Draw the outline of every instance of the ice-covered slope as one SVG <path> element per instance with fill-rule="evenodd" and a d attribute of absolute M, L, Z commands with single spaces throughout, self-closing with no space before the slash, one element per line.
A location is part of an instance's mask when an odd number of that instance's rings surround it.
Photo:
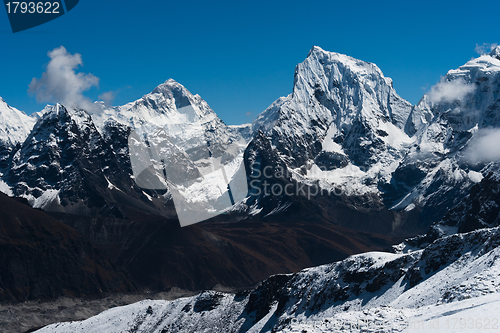
<path fill-rule="evenodd" d="M 185 151 L 199 146 L 201 140 L 208 139 L 220 145 L 233 141 L 245 143 L 237 129 L 227 126 L 200 96 L 191 94 L 186 88 L 176 81 L 170 79 L 157 87 L 150 93 L 135 101 L 122 106 L 111 108 L 104 108 L 101 113 L 96 113 L 92 115 L 97 127 L 101 129 L 107 120 L 113 119 L 134 129 L 141 128 L 152 132 L 159 127 L 165 129 L 174 144 Z"/>
<path fill-rule="evenodd" d="M 421 100 L 415 109 L 421 114 L 433 116 L 415 134 L 416 141 L 394 174 L 390 189 L 386 188 L 388 196 L 398 197 L 402 193 L 408 193 L 400 199 L 394 201 L 394 209 L 410 209 L 415 206 L 425 209 L 424 217 L 429 220 L 436 221 L 468 194 L 472 185 L 478 182 L 494 167 L 491 163 L 498 162 L 500 155 L 491 144 L 496 140 L 494 136 L 500 129 L 500 60 L 498 55 L 500 48 L 496 47 L 491 53 L 472 60 L 455 70 L 450 70 Z"/>
<path fill-rule="evenodd" d="M 378 66 L 345 55 L 325 51 L 315 46 L 310 51 L 305 61 L 298 65 L 295 72 L 293 93 L 287 97 L 279 99 L 258 117 L 253 125 L 255 131 L 261 130 L 268 136 L 282 155 L 286 156 L 289 165 L 296 168 L 312 162 L 329 170 L 334 169 L 329 162 L 343 160 L 347 164 L 369 169 L 378 163 L 391 162 L 401 156 L 401 145 L 411 142 L 404 130 L 408 116 L 412 108 L 411 104 L 398 96 L 392 86 L 392 79 L 384 77 Z"/>
<path fill-rule="evenodd" d="M 36 122 L 34 118 L 28 116 L 23 112 L 16 109 L 10 106 L 0 97 L 0 144 L 12 146 L 18 143 L 22 143 L 26 138 Z"/>
<path fill-rule="evenodd" d="M 10 106 L 0 97 L 0 176 L 5 173 L 8 165 L 8 159 L 14 146 L 23 142 L 26 138 L 36 122 L 36 120 L 28 116 L 23 112 L 16 109 Z M 0 179 L 0 191 L 11 195 L 12 193 L 9 186 Z"/>
<path fill-rule="evenodd" d="M 376 252 L 357 255 L 337 263 L 304 270 L 296 274 L 272 276 L 254 290 L 237 294 L 226 294 L 215 292 L 206 292 L 194 297 L 169 302 L 159 301 L 145 301 L 125 307 L 111 309 L 86 321 L 51 325 L 38 332 L 66 332 L 82 330 L 88 332 L 115 332 L 131 330 L 138 332 L 198 332 L 202 331 L 241 332 L 295 332 L 301 328 L 314 328 L 316 332 L 329 331 L 342 324 L 376 326 L 377 332 L 396 332 L 411 328 L 420 321 L 441 320 L 443 326 L 446 319 L 459 319 L 461 310 L 469 313 L 472 306 L 486 310 L 487 304 L 494 305 L 499 304 L 500 281 L 498 277 L 500 273 L 500 230 L 498 227 L 444 237 L 435 241 L 424 249 L 406 254 L 396 254 Z M 353 327 L 344 327 L 348 332 Z M 491 311 L 484 315 L 494 315 Z"/>
<path fill-rule="evenodd" d="M 9 161 L 8 169 L 2 179 L 11 186 L 14 195 L 26 197 L 34 207 L 54 211 L 83 214 L 100 214 L 123 217 L 123 211 L 119 210 L 120 205 L 143 207 L 145 212 L 156 210 L 139 188 L 135 187 L 127 170 L 120 165 L 120 156 L 107 139 L 100 134 L 93 122 L 91 116 L 83 110 L 68 109 L 57 103 L 50 111 L 46 112 L 36 124 L 22 145 L 17 147 Z"/>
<path fill-rule="evenodd" d="M 468 194 L 471 187 L 482 179 L 493 167 L 488 163 L 498 161 L 500 154 L 492 145 L 483 143 L 497 141 L 500 134 L 500 64 L 498 47 L 489 54 L 470 61 L 456 70 L 452 70 L 422 98 L 418 105 L 412 106 L 395 93 L 390 78 L 385 78 L 379 68 L 372 64 L 313 47 L 305 61 L 296 67 L 293 93 L 276 101 L 256 119 L 253 125 L 255 137 L 247 150 L 248 169 L 260 176 L 255 185 L 270 182 L 269 189 L 276 184 L 282 187 L 292 183 L 295 189 L 305 186 L 306 191 L 336 193 L 330 205 L 343 196 L 379 203 L 395 214 L 393 225 L 404 226 L 407 222 L 414 227 L 424 227 L 439 220 Z M 249 200 L 254 212 L 259 209 L 264 215 L 273 212 L 272 206 L 292 207 L 290 196 L 278 198 L 263 194 Z M 262 174 L 265 168 L 285 170 L 263 180 Z M 380 204 L 367 208 L 376 211 Z"/>

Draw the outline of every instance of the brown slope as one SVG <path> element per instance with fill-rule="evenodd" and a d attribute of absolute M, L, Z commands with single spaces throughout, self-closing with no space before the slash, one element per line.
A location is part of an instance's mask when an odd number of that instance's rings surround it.
<path fill-rule="evenodd" d="M 18 301 L 30 299 L 51 298 L 62 296 L 80 296 L 96 294 L 105 291 L 126 291 L 134 289 L 133 285 L 124 273 L 117 271 L 108 260 L 102 257 L 91 243 L 83 238 L 78 232 L 43 212 L 29 207 L 25 199 L 13 199 L 0 192 L 0 301 Z"/>
<path fill-rule="evenodd" d="M 93 243 L 109 255 L 112 262 L 125 268 L 140 286 L 154 290 L 165 290 L 175 286 L 191 290 L 210 289 L 217 285 L 234 288 L 243 288 L 254 285 L 273 274 L 295 272 L 303 268 L 336 261 L 343 259 L 349 255 L 374 250 L 384 250 L 397 241 L 381 235 L 354 231 L 328 223 L 300 223 L 292 221 L 263 221 L 224 222 L 225 218 L 233 220 L 233 216 L 222 216 L 207 222 L 181 228 L 176 220 L 150 216 L 138 221 L 68 215 L 57 213 L 57 218 L 73 227 L 91 239 Z"/>

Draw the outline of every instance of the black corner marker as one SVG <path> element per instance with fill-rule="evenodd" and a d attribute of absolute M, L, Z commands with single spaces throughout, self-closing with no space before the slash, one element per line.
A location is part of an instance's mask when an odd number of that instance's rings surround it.
<path fill-rule="evenodd" d="M 4 3 L 12 30 L 14 33 L 29 29 L 48 22 L 65 14 L 64 10 L 63 1 L 66 6 L 67 11 L 73 9 L 80 0 L 34 1 L 18 1 L 4 0 Z"/>
<path fill-rule="evenodd" d="M 69 12 L 72 9 L 78 4 L 79 0 L 64 0 L 66 6 L 66 10 Z"/>

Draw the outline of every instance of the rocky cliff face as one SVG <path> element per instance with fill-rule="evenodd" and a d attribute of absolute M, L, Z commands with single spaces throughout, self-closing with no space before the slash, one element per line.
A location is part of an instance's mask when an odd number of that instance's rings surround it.
<path fill-rule="evenodd" d="M 255 130 L 260 130 L 270 137 L 273 144 L 287 160 L 290 168 L 298 168 L 315 159 L 322 150 L 327 155 L 342 156 L 353 164 L 368 168 L 386 158 L 395 159 L 391 155 L 400 155 L 399 146 L 404 142 L 397 142 L 405 138 L 404 128 L 412 108 L 411 104 L 398 96 L 392 86 L 392 80 L 385 77 L 376 65 L 333 52 L 327 52 L 318 47 L 313 47 L 305 61 L 297 66 L 295 72 L 293 93 L 287 97 L 278 100 L 258 117 L 253 126 Z"/>
<path fill-rule="evenodd" d="M 276 184 L 277 188 L 292 183 L 294 189 L 303 187 L 314 192 L 339 194 L 326 201 L 335 206 L 341 197 L 358 198 L 358 201 L 376 203 L 363 208 L 376 212 L 380 204 L 395 215 L 383 228 L 397 232 L 413 232 L 427 228 L 431 222 L 438 221 L 468 194 L 472 187 L 493 168 L 489 163 L 498 159 L 493 147 L 477 148 L 488 138 L 494 141 L 498 131 L 499 105 L 499 71 L 498 48 L 450 72 L 424 96 L 418 105 L 412 106 L 397 95 L 389 78 L 385 78 L 375 65 L 314 47 L 304 62 L 297 66 L 292 94 L 278 100 L 259 116 L 254 124 L 254 138 L 246 153 L 247 168 L 253 171 L 256 187 L 261 186 L 266 178 L 270 189 Z M 263 214 L 276 213 L 293 208 L 297 194 L 279 197 L 256 191 L 248 202 L 253 211 L 259 210 Z M 317 206 L 324 206 L 325 202 L 320 194 L 307 199 L 318 202 Z M 289 208 L 272 211 L 277 206 Z M 270 176 L 263 176 L 265 168 Z"/>
<path fill-rule="evenodd" d="M 14 147 L 24 141 L 35 124 L 36 120 L 28 116 L 23 112 L 16 109 L 10 106 L 0 97 L 0 173 L 4 173 L 8 166 L 8 158 Z"/>
<path fill-rule="evenodd" d="M 96 214 L 123 217 L 127 215 L 127 211 L 134 208 L 148 212 L 159 212 L 156 208 L 133 182 L 127 170 L 127 163 L 124 168 L 119 162 L 124 160 L 123 150 L 114 151 L 108 140 L 116 133 L 108 130 L 108 137 L 103 137 L 94 125 L 91 117 L 84 110 L 69 110 L 58 104 L 40 119 L 22 145 L 11 154 L 8 170 L 4 176 L 4 181 L 11 186 L 14 195 L 26 197 L 35 208 L 40 208 L 50 211 L 58 211 L 91 215 Z M 118 141 L 113 144 L 123 149 Z"/>
<path fill-rule="evenodd" d="M 466 197 L 447 214 L 446 214 L 442 220 L 435 223 L 431 226 L 427 233 L 408 239 L 403 243 L 395 247 L 399 251 L 404 251 L 408 249 L 421 248 L 441 237 L 452 235 L 456 233 L 463 233 L 488 228 L 498 227 L 500 224 L 500 198 L 498 194 L 500 190 L 500 179 L 498 171 L 491 172 L 477 184 L 472 187 L 469 195 Z M 496 166 L 498 170 L 498 165 L 492 162 L 491 167 Z"/>

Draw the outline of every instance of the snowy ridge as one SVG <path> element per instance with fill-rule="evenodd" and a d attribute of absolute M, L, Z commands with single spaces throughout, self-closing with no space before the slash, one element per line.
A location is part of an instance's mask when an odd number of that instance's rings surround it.
<path fill-rule="evenodd" d="M 435 241 L 424 249 L 406 254 L 396 254 L 376 252 L 353 256 L 337 263 L 304 270 L 296 274 L 273 276 L 263 282 L 261 286 L 249 292 L 234 295 L 215 292 L 206 292 L 199 295 L 170 302 L 164 301 L 147 301 L 109 310 L 97 316 L 81 322 L 53 324 L 36 332 L 48 333 L 76 331 L 97 332 L 115 332 L 131 330 L 138 332 L 197 332 L 205 330 L 227 332 L 298 332 L 309 327 L 315 332 L 327 332 L 335 328 L 340 331 L 342 325 L 369 325 L 377 332 L 391 332 L 412 331 L 416 322 L 438 319 L 442 320 L 460 317 L 461 311 L 468 313 L 474 309 L 487 309 L 486 304 L 499 304 L 500 300 L 500 260 L 500 231 L 498 227 L 444 237 Z M 488 311 L 482 317 L 499 318 L 495 312 Z M 352 326 L 342 328 L 346 331 L 353 331 Z"/>
<path fill-rule="evenodd" d="M 144 96 L 140 99 L 122 106 L 110 108 L 103 108 L 102 113 L 94 113 L 92 117 L 97 127 L 102 130 L 106 121 L 113 119 L 132 128 L 152 132 L 158 128 L 163 128 L 171 138 L 174 144 L 183 150 L 187 150 L 199 146 L 207 133 L 215 132 L 214 142 L 225 142 L 240 141 L 243 146 L 245 142 L 236 128 L 231 128 L 222 122 L 205 101 L 198 95 L 193 95 L 183 86 L 171 78 L 154 89 L 151 93 Z"/>
<path fill-rule="evenodd" d="M 492 141 L 496 140 L 500 123 L 500 64 L 498 47 L 489 54 L 470 61 L 456 70 L 452 70 L 422 98 L 418 105 L 413 106 L 397 95 L 389 78 L 385 78 L 377 66 L 345 55 L 325 51 L 318 47 L 313 47 L 305 61 L 296 67 L 293 93 L 277 100 L 254 121 L 254 141 L 258 139 L 259 145 L 250 145 L 250 165 L 257 165 L 264 160 L 273 159 L 286 166 L 291 177 L 284 182 L 294 181 L 326 190 L 339 191 L 349 196 L 377 195 L 388 209 L 405 214 L 415 210 L 419 215 L 418 224 L 423 225 L 439 220 L 468 194 L 472 186 L 480 181 L 492 169 L 487 163 L 498 160 L 498 154 L 481 144 L 488 138 Z M 270 149 L 258 147 L 265 139 L 269 141 Z"/>
<path fill-rule="evenodd" d="M 5 173 L 1 187 L 4 192 L 28 198 L 31 204 L 44 209 L 60 210 L 75 205 L 78 212 L 87 212 L 88 204 L 83 202 L 94 201 L 87 193 L 94 191 L 84 181 L 89 178 L 82 175 L 91 170 L 97 175 L 91 181 L 99 181 L 99 185 L 108 189 L 129 192 L 132 186 L 133 195 L 148 200 L 147 205 L 151 207 L 151 202 L 140 189 L 129 184 L 132 180 L 132 172 L 128 146 L 128 138 L 132 129 L 149 134 L 152 142 L 161 138 L 155 136 L 161 127 L 166 132 L 176 151 L 184 155 L 187 150 L 192 156 L 203 156 L 199 151 L 206 150 L 209 141 L 214 158 L 237 158 L 240 162 L 247 140 L 250 127 L 232 128 L 224 124 L 200 96 L 192 94 L 180 84 L 170 79 L 140 99 L 120 107 L 108 108 L 98 102 L 91 115 L 85 110 L 67 109 L 61 105 L 49 106 L 28 119 L 38 118 L 37 123 L 21 142 L 23 146 L 14 153 L 9 150 L 4 153 L 0 150 L 0 173 L 5 167 Z M 199 157 L 196 164 L 204 166 L 211 161 Z M 158 203 L 165 200 L 159 195 L 155 194 Z M 19 111 L 9 109 L 11 113 Z M 83 167 L 88 162 L 91 166 Z M 55 204 L 50 204 L 50 197 Z M 18 130 L 20 136 L 25 134 Z M 73 161 L 76 157 L 80 162 Z"/>
<path fill-rule="evenodd" d="M 340 189 L 350 195 L 363 195 L 367 193 L 380 193 L 378 183 L 390 183 L 391 176 L 415 140 L 407 130 L 407 123 L 414 108 L 411 104 L 398 96 L 392 86 L 392 80 L 383 76 L 382 72 L 376 65 L 341 54 L 325 51 L 315 45 L 310 51 L 305 61 L 296 67 L 293 93 L 276 101 L 256 119 L 253 125 L 254 131 L 261 131 L 268 137 L 277 153 L 288 167 L 294 178 L 303 183 L 317 183 L 323 189 Z"/>
<path fill-rule="evenodd" d="M 450 70 L 432 90 L 424 96 L 413 111 L 422 115 L 424 125 L 415 133 L 416 143 L 410 149 L 396 172 L 395 183 L 398 187 L 406 186 L 409 190 L 402 200 L 395 202 L 393 209 L 403 209 L 412 203 L 420 207 L 431 206 L 435 210 L 448 211 L 459 202 L 469 192 L 471 187 L 482 179 L 491 169 L 487 162 L 494 162 L 498 159 L 494 155 L 475 153 L 482 136 L 497 131 L 500 126 L 500 60 L 493 56 L 498 48 L 489 54 L 472 60 L 455 70 Z M 417 186 L 409 187 L 401 181 L 399 175 L 406 177 L 413 173 L 412 180 Z M 436 213 L 428 217 L 435 221 L 443 217 Z"/>
<path fill-rule="evenodd" d="M 404 131 L 408 116 L 412 108 L 411 104 L 398 96 L 392 86 L 392 80 L 385 77 L 376 65 L 358 60 L 345 55 L 326 51 L 314 46 L 305 61 L 296 67 L 293 93 L 287 97 L 279 99 L 258 117 L 253 125 L 254 130 L 260 130 L 270 137 L 277 150 L 288 158 L 291 166 L 298 167 L 315 158 L 321 151 L 331 159 L 332 146 L 336 147 L 333 152 L 344 157 L 354 164 L 370 168 L 377 164 L 400 157 L 401 145 L 412 142 Z"/>
<path fill-rule="evenodd" d="M 22 112 L 10 106 L 0 97 L 0 144 L 12 146 L 18 143 L 22 143 L 26 138 L 36 122 L 36 120 Z"/>

